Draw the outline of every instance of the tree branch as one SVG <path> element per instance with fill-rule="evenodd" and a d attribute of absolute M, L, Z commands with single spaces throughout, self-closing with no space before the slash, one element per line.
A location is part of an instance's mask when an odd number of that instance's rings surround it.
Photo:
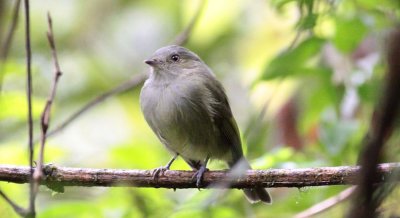
<path fill-rule="evenodd" d="M 30 188 L 28 213 L 26 217 L 35 217 L 35 195 L 33 179 L 33 156 L 34 152 L 33 141 L 33 129 L 32 106 L 32 82 L 31 61 L 32 53 L 31 49 L 30 30 L 30 13 L 29 0 L 24 0 L 25 14 L 25 42 L 26 50 L 27 72 L 27 90 L 28 112 L 28 140 L 29 162 L 29 174 Z"/>
<path fill-rule="evenodd" d="M 355 187 L 355 185 L 344 190 L 338 194 L 323 201 L 318 203 L 294 216 L 294 218 L 306 218 L 311 217 L 326 211 L 338 204 L 346 200 L 354 193 Z"/>
<path fill-rule="evenodd" d="M 15 30 L 18 23 L 19 14 L 20 2 L 22 1 L 18 0 L 15 3 L 15 5 L 13 10 L 12 21 L 10 25 L 10 28 L 7 34 L 6 38 L 3 43 L 0 52 L 0 59 L 5 62 L 8 56 L 10 49 L 11 44 L 14 37 Z"/>
<path fill-rule="evenodd" d="M 51 108 L 54 100 L 59 79 L 61 77 L 62 73 L 59 65 L 56 47 L 55 44 L 53 29 L 52 24 L 52 20 L 49 12 L 48 14 L 48 25 L 49 31 L 48 29 L 47 36 L 48 40 L 51 50 L 53 58 L 55 68 L 53 82 L 50 93 L 49 95 L 41 116 L 41 140 L 39 154 L 39 158 L 37 163 L 37 167 L 35 168 L 33 176 L 34 190 L 34 199 L 37 194 L 40 181 L 43 176 L 42 168 L 44 160 L 44 152 L 46 140 L 46 135 L 50 122 Z"/>
<path fill-rule="evenodd" d="M 17 25 L 18 24 L 20 7 L 21 0 L 17 0 L 15 3 L 12 15 L 12 20 L 8 31 L 5 39 L 1 46 L 0 51 L 0 93 L 2 90 L 3 84 L 3 80 L 6 74 L 5 67 L 8 57 L 9 52 L 11 47 Z"/>
<path fill-rule="evenodd" d="M 139 74 L 137 75 L 136 75 L 131 79 L 100 95 L 94 98 L 81 108 L 68 117 L 66 120 L 52 130 L 48 132 L 46 136 L 47 138 L 53 136 L 61 131 L 83 114 L 88 111 L 95 106 L 99 104 L 104 101 L 110 97 L 130 90 L 136 87 L 144 82 L 147 77 L 145 74 Z"/>
<path fill-rule="evenodd" d="M 28 211 L 25 209 L 21 207 L 11 200 L 4 192 L 0 190 L 0 196 L 13 208 L 16 213 L 22 217 L 24 217 L 28 215 Z"/>
<path fill-rule="evenodd" d="M 352 205 L 347 217 L 351 218 L 360 217 L 378 217 L 379 215 L 377 209 L 385 197 L 385 195 L 380 196 L 378 189 L 378 186 L 373 185 L 375 178 L 379 178 L 379 173 L 375 170 L 375 166 L 379 163 L 383 153 L 385 143 L 396 127 L 396 121 L 400 112 L 400 101 L 398 97 L 400 92 L 400 64 L 399 60 L 400 54 L 400 26 L 396 26 L 388 38 L 387 51 L 386 55 L 388 67 L 383 92 L 377 106 L 366 140 L 365 144 L 359 155 L 359 162 L 362 167 L 362 170 L 360 176 L 359 185 L 356 190 Z"/>
<path fill-rule="evenodd" d="M 42 175 L 42 171 L 38 169 L 42 168 L 44 156 L 44 149 L 46 141 L 46 134 L 50 123 L 51 107 L 55 97 L 57 85 L 60 77 L 62 76 L 62 72 L 59 65 L 55 43 L 52 25 L 52 20 L 49 12 L 48 15 L 48 23 L 49 29 L 47 35 L 48 40 L 52 53 L 55 68 L 53 82 L 50 93 L 49 95 L 41 116 L 41 144 L 39 152 L 39 159 L 33 176 L 35 183 L 38 183 Z"/>
<path fill-rule="evenodd" d="M 169 188 L 197 188 L 196 183 L 193 179 L 194 171 L 182 171 L 168 170 L 161 174 L 157 180 L 154 180 L 152 170 L 132 170 L 110 169 L 97 169 L 79 168 L 57 167 L 53 165 L 47 165 L 43 168 L 45 176 L 40 183 L 49 187 L 80 186 L 99 186 L 112 187 L 116 186 L 123 187 L 146 187 Z M 357 183 L 360 171 L 360 167 L 356 166 L 340 166 L 338 167 L 329 167 L 294 169 L 248 170 L 245 175 L 240 178 L 231 179 L 230 172 L 221 170 L 215 171 L 207 171 L 204 175 L 204 179 L 201 188 L 219 187 L 212 184 L 227 184 L 222 187 L 240 188 L 263 187 L 294 187 L 317 186 L 340 185 L 353 185 Z M 14 166 L 8 165 L 0 165 L 0 181 L 16 183 L 28 183 L 30 178 L 29 167 Z M 374 182 L 378 183 L 399 181 L 400 177 L 393 180 L 392 176 L 398 171 L 400 171 L 400 163 L 387 163 L 378 165 L 377 170 L 379 175 Z"/>
<path fill-rule="evenodd" d="M 207 1 L 206 0 L 202 0 L 199 4 L 197 10 L 189 23 L 181 33 L 175 37 L 174 42 L 174 44 L 179 45 L 181 45 L 186 44 L 187 40 L 188 40 L 191 33 L 192 33 L 193 29 L 199 18 L 202 12 L 205 7 Z"/>

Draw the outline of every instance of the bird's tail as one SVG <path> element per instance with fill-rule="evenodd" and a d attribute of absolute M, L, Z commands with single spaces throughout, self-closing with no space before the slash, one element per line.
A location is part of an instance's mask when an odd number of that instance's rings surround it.
<path fill-rule="evenodd" d="M 251 189 L 243 189 L 245 195 L 247 199 L 250 203 L 256 203 L 260 201 L 264 202 L 262 203 L 271 204 L 272 202 L 272 200 L 269 194 L 266 189 L 262 188 L 253 188 Z"/>
<path fill-rule="evenodd" d="M 267 204 L 271 204 L 272 202 L 271 196 L 269 194 L 267 190 L 261 187 L 255 187 L 257 188 L 243 189 L 245 195 L 247 199 L 250 203 L 256 203 L 260 201 Z M 244 157 L 243 157 L 238 161 L 233 162 L 235 163 L 229 163 L 230 168 L 234 170 L 236 169 L 240 169 L 244 170 L 251 169 L 250 165 Z"/>

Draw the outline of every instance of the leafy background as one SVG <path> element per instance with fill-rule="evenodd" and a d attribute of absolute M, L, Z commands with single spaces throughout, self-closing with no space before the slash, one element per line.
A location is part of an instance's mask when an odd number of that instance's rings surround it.
<path fill-rule="evenodd" d="M 399 19 L 400 3 L 392 0 L 357 0 L 349 1 L 327 0 L 255 0 L 250 2 L 243 0 L 209 0 L 185 47 L 197 52 L 213 70 L 225 87 L 235 116 L 241 130 L 245 152 L 253 167 L 257 169 L 355 165 L 363 137 L 368 128 L 374 105 L 377 100 L 385 68 L 383 53 L 387 34 Z M 142 61 L 158 48 L 168 44 L 186 26 L 197 9 L 200 1 L 156 0 L 121 1 L 31 0 L 31 14 L 33 58 L 33 108 L 35 123 L 35 136 L 39 134 L 39 119 L 53 77 L 53 65 L 45 34 L 47 27 L 46 15 L 48 10 L 52 15 L 62 73 L 52 114 L 51 127 L 55 126 L 94 97 L 148 69 Z M 38 200 L 38 217 L 289 217 L 343 190 L 343 186 L 298 188 L 278 188 L 270 190 L 274 201 L 272 205 L 248 204 L 240 190 L 224 192 L 213 190 L 176 190 L 141 188 L 86 188 L 68 187 L 62 195 L 42 187 Z M 171 157 L 156 138 L 143 119 L 138 102 L 140 86 L 132 91 L 113 97 L 85 114 L 59 134 L 49 139 L 46 148 L 45 161 L 60 166 L 133 169 L 151 169 L 165 164 Z M 7 62 L 1 62 L 0 123 L 0 164 L 27 165 L 27 141 L 24 44 L 23 19 L 22 13 Z M 22 205 L 27 205 L 28 185 L 0 183 L 0 188 Z M 10 23 L 13 1 L 0 1 L 0 41 L 4 40 L 5 33 Z M 386 215 L 400 214 L 396 199 L 397 189 L 381 208 Z M 349 202 L 344 202 L 318 216 L 343 217 Z M 0 217 L 17 217 L 10 206 L 0 200 Z M 387 156 L 387 161 L 399 160 L 398 147 Z M 190 169 L 182 160 L 178 160 L 171 169 Z M 221 163 L 213 160 L 209 168 L 218 169 L 226 167 Z M 388 146 L 396 144 L 394 140 Z"/>

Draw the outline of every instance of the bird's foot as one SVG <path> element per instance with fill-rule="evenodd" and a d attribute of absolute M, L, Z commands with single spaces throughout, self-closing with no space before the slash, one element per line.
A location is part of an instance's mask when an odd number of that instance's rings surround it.
<path fill-rule="evenodd" d="M 162 175 L 163 175 L 165 171 L 169 170 L 169 166 L 163 166 L 158 168 L 157 168 L 153 170 L 152 174 L 153 178 L 153 180 L 157 180 L 161 174 Z"/>
<path fill-rule="evenodd" d="M 208 171 L 208 167 L 207 169 L 205 166 L 201 166 L 195 173 L 192 178 L 193 180 L 196 179 L 196 184 L 197 188 L 201 189 L 200 188 L 202 184 L 203 177 L 205 172 Z"/>

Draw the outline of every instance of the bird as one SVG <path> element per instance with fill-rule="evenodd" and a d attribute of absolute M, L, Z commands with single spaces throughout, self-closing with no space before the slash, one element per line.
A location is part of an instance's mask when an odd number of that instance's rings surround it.
<path fill-rule="evenodd" d="M 153 173 L 154 177 L 170 169 L 171 165 L 179 155 L 195 172 L 194 177 L 197 187 L 201 186 L 203 176 L 207 170 L 207 164 L 210 159 L 224 160 L 231 169 L 239 163 L 244 163 L 245 169 L 251 169 L 250 165 L 244 157 L 238 126 L 233 116 L 225 90 L 212 71 L 198 55 L 186 48 L 176 45 L 168 45 L 157 50 L 144 62 L 150 66 L 150 73 L 141 90 L 140 97 L 140 106 L 145 119 L 152 130 L 161 142 L 174 156 L 165 166 L 155 169 Z M 272 200 L 267 190 L 261 187 L 243 189 L 246 197 L 251 203 L 260 202 L 271 204 Z"/>

